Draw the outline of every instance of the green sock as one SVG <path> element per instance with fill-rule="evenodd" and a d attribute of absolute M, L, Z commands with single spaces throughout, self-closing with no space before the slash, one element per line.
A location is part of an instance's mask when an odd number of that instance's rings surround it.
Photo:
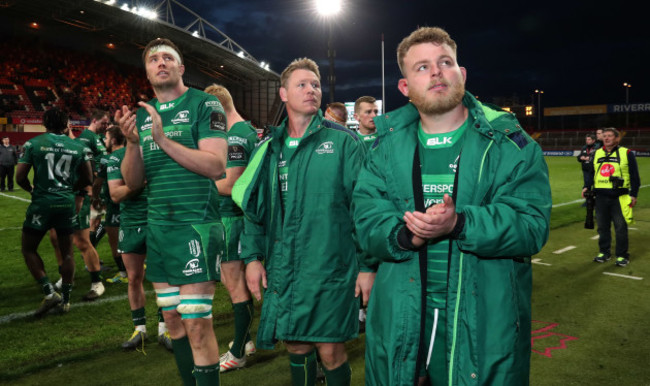
<path fill-rule="evenodd" d="M 134 325 L 135 326 L 142 325 L 146 325 L 146 318 L 145 309 L 146 308 L 142 307 L 140 308 L 135 310 L 131 310 L 132 318 Z"/>
<path fill-rule="evenodd" d="M 157 314 L 159 323 L 164 322 L 164 317 L 162 312 L 162 308 L 160 307 L 158 307 Z"/>
<path fill-rule="evenodd" d="M 91 281 L 92 283 L 101 282 L 102 278 L 101 277 L 101 271 L 89 271 L 90 277 L 91 277 Z"/>
<path fill-rule="evenodd" d="M 184 386 L 196 386 L 196 381 L 192 373 L 194 369 L 194 365 L 191 347 L 187 335 L 179 339 L 172 339 L 173 352 L 180 375 L 183 382 Z"/>
<path fill-rule="evenodd" d="M 232 347 L 231 346 L 230 351 L 236 358 L 242 358 L 245 354 L 245 345 L 247 341 L 246 339 L 249 334 L 250 328 L 253 318 L 252 312 L 251 312 L 252 300 L 249 300 L 244 302 L 233 304 L 235 328 L 235 335 Z"/>
<path fill-rule="evenodd" d="M 46 296 L 51 295 L 54 291 L 54 289 L 47 275 L 37 280 L 38 283 L 41 287 L 42 291 Z"/>
<path fill-rule="evenodd" d="M 289 354 L 291 368 L 292 386 L 314 386 L 316 379 L 316 357 L 315 350 L 314 350 L 306 354 Z"/>
<path fill-rule="evenodd" d="M 61 287 L 62 295 L 62 303 L 69 303 L 70 301 L 70 297 L 71 291 L 73 284 L 69 283 L 62 283 L 62 289 Z"/>
<path fill-rule="evenodd" d="M 351 369 L 348 361 L 342 364 L 342 365 L 335 369 L 331 370 L 326 369 L 325 366 L 321 366 L 325 375 L 327 385 L 344 386 L 349 386 L 351 383 Z"/>
<path fill-rule="evenodd" d="M 115 262 L 119 272 L 126 272 L 126 269 L 124 264 L 123 259 L 121 254 L 117 254 L 116 256 L 113 256 L 113 258 Z"/>
<path fill-rule="evenodd" d="M 248 302 L 248 307 L 251 319 L 251 323 L 250 324 L 252 325 L 253 318 L 254 312 L 254 307 L 252 299 L 250 300 L 252 301 Z M 247 342 L 252 340 L 252 338 L 250 332 L 250 325 L 249 328 L 248 327 L 247 332 L 246 337 L 244 341 Z"/>
<path fill-rule="evenodd" d="M 206 366 L 194 366 L 193 374 L 196 380 L 196 386 L 219 386 L 220 382 L 220 365 L 221 364 L 217 363 L 212 365 Z"/>

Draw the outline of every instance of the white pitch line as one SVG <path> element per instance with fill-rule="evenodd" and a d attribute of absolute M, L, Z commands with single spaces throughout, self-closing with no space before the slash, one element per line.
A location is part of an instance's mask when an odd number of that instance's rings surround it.
<path fill-rule="evenodd" d="M 568 251 L 576 248 L 576 246 L 571 246 L 573 245 L 557 250 L 552 253 L 557 254 L 561 254 Z"/>
<path fill-rule="evenodd" d="M 0 231 L 9 230 L 18 230 L 23 228 L 21 227 L 8 227 L 6 228 L 0 228 Z"/>
<path fill-rule="evenodd" d="M 100 305 L 106 303 L 120 301 L 128 298 L 128 295 L 120 295 L 116 296 L 101 298 L 98 300 L 90 302 L 71 303 L 71 309 L 80 308 L 78 307 L 95 306 Z M 15 320 L 29 318 L 33 316 L 34 310 L 29 312 L 24 312 L 16 313 L 0 316 L 0 324 L 4 324 Z M 151 294 L 155 292 L 151 290 L 145 292 L 145 294 Z"/>
<path fill-rule="evenodd" d="M 619 274 L 608 272 L 603 272 L 603 274 L 613 276 L 619 277 L 636 280 L 643 280 L 643 278 L 641 277 L 632 276 Z"/>
<path fill-rule="evenodd" d="M 542 263 L 540 258 L 535 258 L 537 259 L 532 259 L 531 262 L 532 263 L 541 265 L 550 266 L 552 265 L 547 263 Z"/>
<path fill-rule="evenodd" d="M 590 238 L 591 240 L 595 240 L 599 239 L 599 235 L 596 235 Z"/>
<path fill-rule="evenodd" d="M 15 199 L 26 202 L 31 203 L 31 200 L 24 199 L 24 198 L 11 195 L 6 194 L 4 193 L 0 193 L 0 196 L 2 196 Z"/>
<path fill-rule="evenodd" d="M 555 208 L 570 205 L 578 203 L 581 203 L 585 201 L 584 199 L 579 199 L 573 201 L 552 205 L 552 208 Z M 640 186 L 640 190 L 642 188 L 650 187 L 650 184 L 646 185 L 644 185 Z"/>

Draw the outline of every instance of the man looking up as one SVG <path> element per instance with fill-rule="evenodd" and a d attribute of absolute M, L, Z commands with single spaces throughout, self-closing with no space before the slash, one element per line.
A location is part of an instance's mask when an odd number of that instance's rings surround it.
<path fill-rule="evenodd" d="M 313 60 L 302 58 L 293 61 L 282 73 L 279 94 L 287 109 L 287 117 L 279 127 L 272 127 L 270 137 L 258 146 L 246 170 L 236 183 L 233 192 L 233 199 L 240 204 L 245 214 L 245 225 L 242 240 L 242 256 L 245 260 L 247 285 L 257 299 L 261 299 L 260 284 L 265 288 L 263 308 L 257 335 L 258 348 L 272 349 L 278 340 L 283 340 L 288 351 L 293 385 L 313 385 L 316 377 L 316 349 L 320 356 L 328 385 L 349 385 L 351 374 L 344 343 L 357 336 L 359 300 L 354 297 L 362 294 L 365 303 L 369 294 L 368 280 L 372 273 L 359 272 L 350 211 L 352 190 L 365 155 L 365 150 L 354 132 L 324 119 L 320 109 L 322 93 L 318 67 Z"/>
<path fill-rule="evenodd" d="M 218 194 L 215 182 L 225 172 L 227 149 L 226 118 L 218 98 L 185 86 L 182 79 L 185 69 L 180 51 L 171 40 L 158 38 L 147 44 L 142 56 L 148 78 L 156 97 L 147 103 L 139 102 L 140 108 L 135 115 L 125 106 L 116 113 L 116 118 L 127 138 L 127 147 L 121 167 L 123 178 L 129 189 L 136 191 L 148 186 L 147 268 L 146 276 L 153 284 L 172 342 L 174 355 L 184 385 L 219 385 L 219 360 L 218 347 L 212 326 L 212 304 L 224 239 L 224 231 L 218 208 Z"/>
<path fill-rule="evenodd" d="M 532 273 L 530 257 L 541 249 L 548 237 L 551 200 L 547 168 L 540 147 L 522 129 L 512 114 L 483 105 L 465 90 L 466 69 L 458 65 L 454 40 L 443 29 L 426 27 L 415 31 L 401 42 L 397 50 L 399 66 L 404 77 L 398 81 L 398 89 L 413 102 L 399 109 L 376 118 L 377 139 L 360 174 L 353 198 L 355 223 L 360 244 L 367 254 L 380 261 L 369 307 L 366 325 L 366 385 L 412 385 L 428 381 L 433 385 L 525 385 L 529 383 Z"/>
<path fill-rule="evenodd" d="M 376 105 L 376 98 L 369 96 L 362 96 L 356 100 L 354 108 L 354 118 L 360 123 L 357 131 L 359 136 L 367 148 L 369 149 L 376 139 L 376 128 L 374 120 L 378 113 L 378 109 Z"/>
<path fill-rule="evenodd" d="M 233 185 L 243 172 L 258 141 L 256 129 L 249 122 L 244 120 L 235 108 L 231 94 L 224 86 L 214 84 L 206 88 L 205 92 L 217 97 L 225 110 L 227 123 L 228 137 L 228 159 L 226 169 L 226 178 L 218 179 L 216 183 L 220 196 L 220 211 L 226 234 L 225 252 L 221 261 L 221 280 L 228 291 L 231 299 L 234 312 L 235 335 L 229 351 L 222 355 L 220 359 L 220 372 L 244 367 L 246 363 L 246 356 L 255 353 L 255 346 L 251 339 L 250 329 L 253 318 L 253 304 L 251 295 L 246 285 L 243 261 L 240 258 L 240 236 L 243 229 L 243 214 L 240 208 L 232 201 L 231 194 Z"/>
<path fill-rule="evenodd" d="M 47 132 L 28 141 L 24 145 L 25 152 L 18 165 L 16 181 L 19 186 L 32 195 L 32 201 L 27 211 L 22 234 L 22 250 L 27 267 L 34 278 L 41 286 L 45 297 L 39 309 L 35 312 L 35 316 L 42 316 L 54 307 L 58 306 L 61 312 L 68 312 L 70 308 L 70 293 L 73 281 L 75 267 L 72 251 L 72 234 L 77 221 L 74 191 L 89 186 L 92 180 L 91 154 L 88 148 L 68 137 L 65 132 L 68 128 L 68 116 L 57 107 L 44 112 L 43 121 Z M 58 237 L 57 247 L 62 258 L 61 265 L 62 284 L 61 288 L 62 296 L 55 292 L 45 271 L 43 262 L 37 250 L 41 240 L 49 229 L 54 229 Z M 33 187 L 28 180 L 29 170 L 34 167 Z"/>

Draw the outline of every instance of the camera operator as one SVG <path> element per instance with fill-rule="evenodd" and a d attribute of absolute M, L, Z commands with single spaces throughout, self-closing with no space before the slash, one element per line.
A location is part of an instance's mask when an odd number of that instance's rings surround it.
<path fill-rule="evenodd" d="M 611 235 L 610 225 L 613 221 L 616 234 L 616 266 L 625 267 L 629 263 L 628 246 L 628 234 L 627 223 L 631 224 L 633 220 L 632 209 L 636 204 L 640 181 L 637 164 L 634 154 L 627 148 L 618 146 L 619 138 L 619 132 L 614 128 L 605 128 L 602 135 L 603 147 L 597 150 L 594 155 L 593 162 L 594 174 L 585 184 L 582 197 L 593 186 L 593 192 L 595 192 L 597 225 L 599 237 L 599 254 L 594 258 L 595 262 L 603 263 L 610 259 Z"/>
<path fill-rule="evenodd" d="M 593 159 L 595 151 L 599 148 L 596 144 L 596 134 L 588 133 L 585 137 L 585 144 L 582 148 L 580 153 L 577 157 L 577 159 L 581 164 L 583 175 L 583 181 L 586 187 L 589 178 L 593 178 L 594 169 L 593 168 Z"/>

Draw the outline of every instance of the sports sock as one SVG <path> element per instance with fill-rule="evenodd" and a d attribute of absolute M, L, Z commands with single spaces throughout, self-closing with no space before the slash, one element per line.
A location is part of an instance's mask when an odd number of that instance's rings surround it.
<path fill-rule="evenodd" d="M 102 221 L 94 232 L 92 230 L 90 233 L 90 238 L 91 244 L 95 247 L 99 242 L 106 232 L 104 222 Z"/>
<path fill-rule="evenodd" d="M 250 324 L 252 325 L 252 322 L 254 314 L 254 307 L 252 299 L 251 300 L 246 307 L 248 307 L 251 320 Z M 247 330 L 246 339 L 245 337 L 244 342 L 247 342 L 252 340 L 252 336 L 250 334 L 250 325 L 249 328 Z"/>
<path fill-rule="evenodd" d="M 54 289 L 47 275 L 37 280 L 38 283 L 41 287 L 43 293 L 47 296 L 51 295 L 54 291 Z"/>
<path fill-rule="evenodd" d="M 92 283 L 101 282 L 101 271 L 89 271 L 90 277 L 91 277 L 91 281 Z"/>
<path fill-rule="evenodd" d="M 160 323 L 164 323 L 164 317 L 162 312 L 162 308 L 160 307 L 159 306 L 157 310 L 158 322 Z"/>
<path fill-rule="evenodd" d="M 187 335 L 179 339 L 172 339 L 173 352 L 180 375 L 183 382 L 184 386 L 192 386 L 196 385 L 196 381 L 193 375 L 194 365 L 191 347 Z"/>
<path fill-rule="evenodd" d="M 134 326 L 137 327 L 142 325 L 146 325 L 146 318 L 145 309 L 146 308 L 142 307 L 134 310 L 131 310 L 132 318 Z"/>
<path fill-rule="evenodd" d="M 196 386 L 218 386 L 220 383 L 220 362 L 212 365 L 206 366 L 194 366 L 193 374 L 196 381 Z"/>
<path fill-rule="evenodd" d="M 315 350 L 313 350 L 306 354 L 289 354 L 292 382 L 292 386 L 314 386 L 316 379 L 316 359 Z"/>
<path fill-rule="evenodd" d="M 244 356 L 245 352 L 244 348 L 247 341 L 246 339 L 249 332 L 252 320 L 252 314 L 250 305 L 252 305 L 252 300 L 248 300 L 248 301 L 232 304 L 234 312 L 235 331 L 235 335 L 232 346 L 230 350 L 235 357 L 240 358 Z"/>
<path fill-rule="evenodd" d="M 348 386 L 351 384 L 351 369 L 349 363 L 347 361 L 340 366 L 332 370 L 328 370 L 324 365 L 322 368 L 325 375 L 327 385 Z"/>
<path fill-rule="evenodd" d="M 120 254 L 116 254 L 118 255 L 113 256 L 113 258 L 120 273 L 126 273 L 126 269 L 123 262 L 122 255 Z"/>
<path fill-rule="evenodd" d="M 73 284 L 69 283 L 62 283 L 61 291 L 62 299 L 62 303 L 65 304 L 70 302 L 70 297 L 71 291 Z"/>

